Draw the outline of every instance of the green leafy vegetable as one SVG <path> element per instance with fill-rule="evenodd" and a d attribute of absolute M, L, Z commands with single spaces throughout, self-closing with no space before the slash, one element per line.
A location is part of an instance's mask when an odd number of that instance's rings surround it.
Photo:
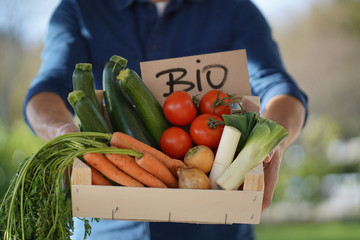
<path fill-rule="evenodd" d="M 72 210 L 70 196 L 70 183 L 64 184 L 64 178 L 67 173 L 70 180 L 70 168 L 74 158 L 90 152 L 132 154 L 139 154 L 132 150 L 109 148 L 108 144 L 111 138 L 112 134 L 91 132 L 78 132 L 76 133 L 71 133 L 60 136 L 48 142 L 35 153 L 24 160 L 20 165 L 17 173 L 12 180 L 10 185 L 0 205 L 0 239 L 6 240 L 21 239 L 42 239 L 46 240 L 53 239 L 70 239 L 74 226 L 72 215 Z M 83 219 L 85 230 L 85 238 L 91 234 L 91 228 L 88 220 Z"/>

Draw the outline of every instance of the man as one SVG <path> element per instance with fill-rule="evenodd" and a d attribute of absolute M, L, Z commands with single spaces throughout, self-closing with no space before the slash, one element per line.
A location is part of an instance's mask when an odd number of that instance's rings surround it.
<path fill-rule="evenodd" d="M 289 136 L 265 161 L 265 186 L 263 204 L 263 210 L 269 207 L 277 181 L 281 159 L 285 150 L 298 136 L 305 122 L 307 110 L 307 98 L 284 68 L 276 45 L 272 39 L 270 29 L 263 16 L 249 0 L 173 0 L 169 1 L 127 0 L 118 1 L 108 0 L 63 0 L 54 13 L 50 22 L 43 57 L 43 62 L 39 72 L 29 89 L 25 102 L 25 118 L 32 130 L 46 141 L 62 134 L 79 131 L 73 122 L 72 109 L 65 98 L 72 89 L 71 76 L 76 63 L 85 62 L 92 63 L 96 89 L 102 89 L 102 69 L 106 61 L 114 54 L 125 57 L 128 61 L 128 67 L 140 73 L 139 62 L 145 61 L 240 49 L 246 49 L 252 93 L 261 97 L 261 115 L 273 120 L 286 128 Z M 183 239 L 253 239 L 251 225 L 203 225 L 164 223 L 149 223 L 103 220 L 98 223 L 93 223 L 92 239 L 150 239 Z M 74 237 L 78 237 L 81 228 L 76 225 Z"/>

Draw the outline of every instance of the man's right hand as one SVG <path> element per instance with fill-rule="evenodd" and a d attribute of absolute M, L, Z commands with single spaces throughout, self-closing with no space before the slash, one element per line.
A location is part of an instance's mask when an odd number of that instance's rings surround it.
<path fill-rule="evenodd" d="M 55 137 L 59 137 L 57 136 L 63 135 L 68 133 L 77 132 L 79 131 L 78 127 L 76 126 L 72 123 L 65 123 L 61 124 L 57 127 L 54 128 L 55 133 L 52 135 Z"/>
<path fill-rule="evenodd" d="M 73 117 L 71 113 L 67 108 L 64 102 L 60 96 L 54 93 L 50 92 L 41 92 L 32 97 L 28 103 L 26 107 L 26 113 L 29 123 L 37 135 L 43 139 L 47 141 L 64 134 L 72 132 L 77 132 L 78 130 L 73 121 Z"/>

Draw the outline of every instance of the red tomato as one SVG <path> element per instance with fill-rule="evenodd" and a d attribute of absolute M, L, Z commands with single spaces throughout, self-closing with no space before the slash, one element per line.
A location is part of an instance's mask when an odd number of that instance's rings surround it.
<path fill-rule="evenodd" d="M 176 91 L 167 97 L 164 103 L 163 108 L 164 114 L 168 121 L 173 124 L 179 126 L 184 126 L 190 124 L 193 119 L 197 116 L 197 110 L 192 100 L 192 98 L 187 92 L 183 91 Z"/>
<path fill-rule="evenodd" d="M 224 126 L 224 124 L 216 125 L 215 128 L 211 128 L 208 123 L 210 119 L 213 119 L 218 121 L 222 121 L 224 120 L 220 117 L 216 115 L 212 114 L 201 114 L 192 121 L 190 128 L 190 136 L 193 141 L 196 145 L 204 145 L 209 147 L 213 149 L 217 147 L 218 147 L 220 141 Z"/>
<path fill-rule="evenodd" d="M 228 114 L 230 113 L 230 109 L 228 105 L 226 104 L 230 103 L 230 99 L 228 95 L 222 91 L 220 90 L 214 90 L 216 89 L 208 91 L 200 100 L 199 107 L 200 112 L 204 114 L 205 113 L 211 113 L 220 116 L 223 114 Z M 214 109 L 213 107 L 214 104 Z"/>
<path fill-rule="evenodd" d="M 173 158 L 179 159 L 183 159 L 188 150 L 193 146 L 193 143 L 188 133 L 186 132 L 182 129 L 178 127 L 171 127 L 166 130 L 165 130 L 160 139 L 160 147 L 162 151 L 163 152 L 169 156 Z"/>

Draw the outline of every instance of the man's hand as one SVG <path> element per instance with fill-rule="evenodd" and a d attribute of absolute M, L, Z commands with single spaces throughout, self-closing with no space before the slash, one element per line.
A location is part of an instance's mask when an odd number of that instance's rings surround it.
<path fill-rule="evenodd" d="M 278 146 L 275 150 L 270 153 L 268 157 L 264 160 L 264 180 L 265 184 L 263 200 L 262 207 L 262 211 L 269 207 L 272 201 L 273 196 L 278 180 L 278 176 L 280 168 L 281 160 L 283 156 L 284 151 L 283 147 Z"/>
<path fill-rule="evenodd" d="M 273 196 L 278 180 L 278 176 L 283 155 L 287 147 L 297 138 L 301 131 L 305 118 L 305 111 L 304 107 L 300 101 L 295 98 L 291 96 L 285 95 L 281 95 L 276 97 L 269 101 L 263 114 L 263 117 L 270 119 L 276 122 L 284 127 L 288 132 L 288 137 L 275 149 L 269 155 L 264 161 L 264 178 L 265 184 L 262 208 L 262 212 L 263 211 L 270 206 Z"/>
<path fill-rule="evenodd" d="M 42 92 L 32 97 L 26 107 L 26 112 L 28 120 L 33 129 L 38 136 L 47 141 L 52 139 L 63 134 L 73 132 L 77 132 L 78 128 L 74 125 L 73 121 L 73 117 L 71 113 L 67 108 L 63 100 L 57 94 L 50 92 Z"/>
<path fill-rule="evenodd" d="M 74 132 L 78 132 L 79 131 L 77 126 L 76 126 L 72 123 L 61 123 L 54 127 L 54 132 L 53 136 L 56 137 L 60 136 L 61 135 Z"/>

